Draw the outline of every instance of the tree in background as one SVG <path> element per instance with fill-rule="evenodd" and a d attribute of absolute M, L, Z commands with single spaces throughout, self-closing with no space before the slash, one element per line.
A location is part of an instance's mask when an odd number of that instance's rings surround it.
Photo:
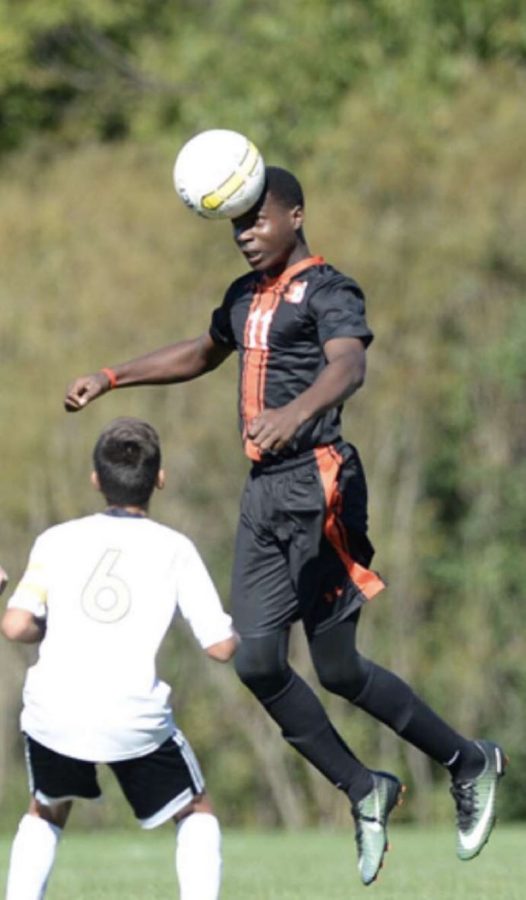
<path fill-rule="evenodd" d="M 521 0 L 346 0 L 264 0 L 86 0 L 82 4 L 69 0 L 4 0 L 0 7 L 0 113 L 1 131 L 0 150 L 11 150 L 26 142 L 34 133 L 59 135 L 64 144 L 77 144 L 87 140 L 121 140 L 127 137 L 149 138 L 163 131 L 187 135 L 223 120 L 242 131 L 249 120 L 254 139 L 296 158 L 308 155 L 321 128 L 331 127 L 347 91 L 370 83 L 388 84 L 395 69 L 402 68 L 414 79 L 450 91 L 462 80 L 466 65 L 504 59 L 522 67 L 526 57 L 525 11 Z"/>

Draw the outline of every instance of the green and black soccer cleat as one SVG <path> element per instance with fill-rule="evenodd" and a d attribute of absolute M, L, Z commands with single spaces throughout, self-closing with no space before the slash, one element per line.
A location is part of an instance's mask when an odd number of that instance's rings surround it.
<path fill-rule="evenodd" d="M 401 803 L 402 793 L 405 789 L 401 782 L 394 776 L 383 772 L 372 772 L 374 785 L 371 791 L 360 801 L 352 805 L 352 814 L 355 821 L 356 831 L 356 841 L 358 852 L 358 867 L 362 882 L 366 885 L 373 883 L 377 877 L 383 862 L 384 855 L 388 848 L 387 827 L 388 816 L 394 807 Z"/>
<path fill-rule="evenodd" d="M 468 860 L 478 855 L 488 840 L 495 822 L 495 803 L 497 786 L 500 778 L 504 775 L 508 760 L 503 751 L 498 745 L 489 741 L 482 740 L 474 742 L 483 753 L 485 759 L 483 768 L 480 774 L 470 779 L 454 779 L 450 789 L 456 805 L 457 825 L 457 854 L 460 860 Z"/>

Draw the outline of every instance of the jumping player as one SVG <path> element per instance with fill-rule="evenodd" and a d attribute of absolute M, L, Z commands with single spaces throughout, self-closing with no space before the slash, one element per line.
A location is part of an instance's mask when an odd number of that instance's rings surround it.
<path fill-rule="evenodd" d="M 121 418 L 109 423 L 95 444 L 92 482 L 106 497 L 106 511 L 50 528 L 38 537 L 32 549 L 29 564 L 3 615 L 1 630 L 8 639 L 27 643 L 40 642 L 38 662 L 27 673 L 21 719 L 32 798 L 13 841 L 8 878 L 6 900 L 41 900 L 44 896 L 59 840 L 75 797 L 95 799 L 100 796 L 95 764 L 108 763 L 142 827 L 150 830 L 173 818 L 177 829 L 176 867 L 182 900 L 218 900 L 221 869 L 220 832 L 195 755 L 182 732 L 175 726 L 170 705 L 170 688 L 156 676 L 156 653 L 179 610 L 209 657 L 225 662 L 233 654 L 237 641 L 204 564 L 191 541 L 181 534 L 148 518 L 147 509 L 154 487 L 163 487 L 159 440 L 154 428 L 143 421 Z"/>
<path fill-rule="evenodd" d="M 365 478 L 356 448 L 342 439 L 340 427 L 342 405 L 364 382 L 366 349 L 373 336 L 365 320 L 364 296 L 358 285 L 308 249 L 304 234 L 304 196 L 298 180 L 287 170 L 268 166 L 265 192 L 255 207 L 232 223 L 235 242 L 252 270 L 230 285 L 206 332 L 193 340 L 184 340 L 127 362 L 78 379 L 68 388 L 65 409 L 75 412 L 111 389 L 134 385 L 185 382 L 216 368 L 235 350 L 240 358 L 239 421 L 245 452 L 253 463 L 242 498 L 233 569 L 232 594 L 234 624 L 242 639 L 235 661 L 238 674 L 282 730 L 284 738 L 349 797 L 356 826 L 359 871 L 364 884 L 374 882 L 387 848 L 387 819 L 403 788 L 396 776 L 367 769 L 336 732 L 317 697 L 288 663 L 289 630 L 293 621 L 301 619 L 320 684 L 371 714 L 450 771 L 458 821 L 457 850 L 460 859 L 475 857 L 489 837 L 495 814 L 495 788 L 505 765 L 503 751 L 492 742 L 467 740 L 446 724 L 397 676 L 358 654 L 355 635 L 362 606 L 382 590 L 383 581 L 370 567 L 374 550 L 367 536 L 367 503 Z"/>

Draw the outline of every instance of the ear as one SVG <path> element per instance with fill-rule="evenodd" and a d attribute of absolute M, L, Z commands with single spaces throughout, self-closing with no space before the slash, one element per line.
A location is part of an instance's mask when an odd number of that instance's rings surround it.
<path fill-rule="evenodd" d="M 161 490 L 164 488 L 165 484 L 165 473 L 164 469 L 161 468 L 158 473 L 156 481 L 156 485 L 155 485 L 157 489 Z"/>
<path fill-rule="evenodd" d="M 97 472 L 93 470 L 91 473 L 90 477 L 90 481 L 93 488 L 97 491 L 101 491 L 101 488 L 99 478 Z"/>
<path fill-rule="evenodd" d="M 295 231 L 299 230 L 303 227 L 304 221 L 304 208 L 301 206 L 297 206 L 290 210 L 291 216 L 291 220 Z"/>

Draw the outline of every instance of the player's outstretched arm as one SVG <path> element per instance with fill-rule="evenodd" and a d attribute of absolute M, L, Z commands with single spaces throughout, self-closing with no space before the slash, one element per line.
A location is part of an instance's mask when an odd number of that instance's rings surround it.
<path fill-rule="evenodd" d="M 0 624 L 1 633 L 9 640 L 24 643 L 37 643 L 43 639 L 45 632 L 45 619 L 39 619 L 30 612 L 26 610 L 15 608 L 10 608 L 5 611 Z"/>
<path fill-rule="evenodd" d="M 113 388 L 117 388 L 139 385 L 176 383 L 191 380 L 214 369 L 224 361 L 232 350 L 228 347 L 215 343 L 208 332 L 194 339 L 182 341 L 154 351 L 129 361 L 95 373 L 79 377 L 69 385 L 64 402 L 65 408 L 68 412 L 78 411 Z"/>

